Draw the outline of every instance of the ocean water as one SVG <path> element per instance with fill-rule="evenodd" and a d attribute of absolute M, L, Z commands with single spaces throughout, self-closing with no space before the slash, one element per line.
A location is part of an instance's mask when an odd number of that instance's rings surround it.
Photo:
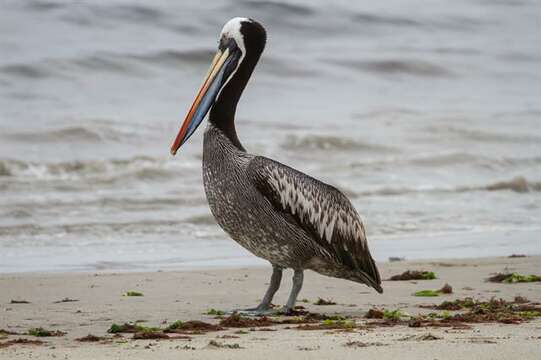
<path fill-rule="evenodd" d="M 238 107 L 237 128 L 242 142 L 249 151 L 274 158 L 342 189 L 360 212 L 367 229 L 370 247 L 378 260 L 400 255 L 408 258 L 501 255 L 513 252 L 541 253 L 541 2 L 535 0 L 373 1 L 122 1 L 4 0 L 0 6 L 0 272 L 112 269 L 116 270 L 232 266 L 263 264 L 225 236 L 208 211 L 201 178 L 202 127 L 172 158 L 168 149 L 211 61 L 222 25 L 233 16 L 249 16 L 262 22 L 268 31 L 267 48 Z"/>

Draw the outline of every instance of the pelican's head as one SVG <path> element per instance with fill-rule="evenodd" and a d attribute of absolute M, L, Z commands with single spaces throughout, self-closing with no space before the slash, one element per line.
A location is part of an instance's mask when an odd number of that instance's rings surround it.
<path fill-rule="evenodd" d="M 241 73 L 246 76 L 245 81 L 235 85 L 241 86 L 239 97 L 265 45 L 266 35 L 264 28 L 257 22 L 248 18 L 237 17 L 228 21 L 224 26 L 220 34 L 218 49 L 207 74 L 170 149 L 172 155 L 175 155 L 178 150 L 195 131 L 219 97 L 225 87 L 236 77 Z"/>

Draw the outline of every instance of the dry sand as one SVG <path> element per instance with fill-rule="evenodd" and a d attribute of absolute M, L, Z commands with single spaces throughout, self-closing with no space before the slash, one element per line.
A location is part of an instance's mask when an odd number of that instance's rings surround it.
<path fill-rule="evenodd" d="M 263 294 L 270 274 L 270 267 L 199 271 L 127 273 L 8 274 L 0 276 L 0 328 L 21 333 L 37 326 L 67 332 L 66 336 L 42 338 L 46 343 L 42 345 L 15 345 L 0 349 L 0 359 L 266 359 L 357 359 L 362 358 L 399 359 L 541 359 L 541 318 L 517 325 L 493 323 L 473 325 L 472 329 L 430 328 L 411 328 L 405 325 L 356 330 L 352 332 L 306 331 L 284 329 L 284 325 L 272 326 L 278 331 L 252 331 L 248 329 L 246 334 L 234 334 L 237 328 L 193 336 L 191 340 L 131 340 L 131 333 L 105 343 L 79 343 L 76 338 L 90 334 L 105 336 L 112 323 L 144 320 L 146 326 L 163 326 L 176 320 L 200 320 L 218 322 L 213 317 L 202 314 L 210 308 L 231 309 L 253 306 Z M 522 258 L 492 258 L 383 263 L 380 267 L 383 279 L 411 268 L 436 271 L 438 280 L 420 281 L 383 282 L 385 293 L 381 295 L 359 284 L 325 277 L 307 271 L 303 291 L 298 299 L 309 299 L 311 303 L 319 297 L 332 298 L 339 305 L 323 306 L 301 303 L 310 311 L 331 314 L 352 315 L 360 324 L 365 313 L 374 306 L 394 309 L 399 308 L 411 315 L 430 311 L 416 306 L 425 303 L 437 303 L 467 296 L 485 300 L 495 297 L 511 300 L 517 295 L 541 303 L 541 283 L 497 284 L 483 281 L 492 273 L 506 271 L 534 274 L 541 273 L 541 256 Z M 441 288 L 444 283 L 452 284 L 455 293 L 434 298 L 413 297 L 412 293 L 419 290 Z M 274 302 L 281 305 L 285 302 L 291 283 L 288 272 Z M 212 339 L 225 344 L 238 344 L 241 349 L 215 348 L 207 346 Z M 130 289 L 144 293 L 142 297 L 121 296 Z M 350 341 L 362 342 L 366 347 L 346 346 Z M 0 341 L 19 338 L 33 338 L 26 336 L 11 335 Z M 429 333 L 442 339 L 420 340 Z M 30 304 L 10 304 L 11 300 L 27 300 Z M 216 338 L 225 334 L 239 336 L 231 339 Z M 79 301 L 54 303 L 68 297 Z"/>

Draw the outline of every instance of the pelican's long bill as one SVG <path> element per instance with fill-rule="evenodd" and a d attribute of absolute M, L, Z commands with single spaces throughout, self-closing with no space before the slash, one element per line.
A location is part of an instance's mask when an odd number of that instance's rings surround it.
<path fill-rule="evenodd" d="M 238 48 L 234 46 L 228 46 L 220 47 L 213 60 L 212 64 L 196 97 L 170 149 L 171 154 L 175 155 L 178 150 L 195 131 L 205 117 L 211 107 L 224 84 L 230 76 L 236 69 L 240 56 Z"/>

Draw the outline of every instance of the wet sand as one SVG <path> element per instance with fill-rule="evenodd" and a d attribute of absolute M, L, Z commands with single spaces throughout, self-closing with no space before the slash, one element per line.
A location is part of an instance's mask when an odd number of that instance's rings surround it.
<path fill-rule="evenodd" d="M 119 359 L 243 359 L 266 358 L 295 359 L 356 359 L 376 356 L 380 359 L 466 359 L 539 359 L 541 355 L 541 318 L 519 324 L 503 324 L 499 323 L 471 324 L 471 328 L 390 326 L 362 327 L 346 332 L 332 330 L 303 331 L 283 325 L 269 326 L 273 331 L 246 328 L 239 334 L 236 328 L 198 335 L 189 335 L 191 339 L 133 340 L 130 333 L 114 339 L 106 332 L 112 324 L 144 320 L 141 325 L 164 327 L 177 320 L 201 320 L 212 323 L 219 322 L 212 316 L 202 314 L 211 308 L 225 310 L 253 306 L 263 294 L 270 274 L 270 268 L 250 268 L 200 271 L 129 273 L 80 273 L 10 274 L 0 275 L 0 329 L 21 333 L 37 327 L 66 332 L 64 336 L 38 338 L 46 343 L 39 345 L 16 344 L 0 349 L 0 359 Z M 468 297 L 484 300 L 494 297 L 512 300 L 518 295 L 541 303 L 541 283 L 498 284 L 484 281 L 490 274 L 507 271 L 540 275 L 541 256 L 530 256 L 523 258 L 489 258 L 422 261 L 404 261 L 379 264 L 384 279 L 409 269 L 434 271 L 439 279 L 418 281 L 385 281 L 383 285 L 385 292 L 381 295 L 362 285 L 321 276 L 311 272 L 306 273 L 304 287 L 298 299 L 308 299 L 310 303 L 298 302 L 312 312 L 350 316 L 359 324 L 365 323 L 364 314 L 373 307 L 401 310 L 411 315 L 432 312 L 417 306 Z M 455 293 L 431 298 L 411 296 L 415 291 L 441 288 L 447 282 L 453 287 Z M 283 305 L 289 292 L 291 273 L 287 272 L 274 303 Z M 104 342 L 84 343 L 74 340 L 90 334 L 112 338 Z M 333 299 L 338 305 L 318 306 L 313 304 L 319 297 Z M 31 336 L 7 335 L 0 342 L 21 338 L 39 339 Z M 134 297 L 122 296 L 128 291 L 142 292 L 144 296 Z M 211 340 L 227 345 L 235 348 L 208 346 Z M 434 335 L 436 340 L 424 340 L 428 334 Z M 12 300 L 30 302 L 19 304 L 11 303 Z M 67 298 L 78 301 L 57 302 Z"/>

